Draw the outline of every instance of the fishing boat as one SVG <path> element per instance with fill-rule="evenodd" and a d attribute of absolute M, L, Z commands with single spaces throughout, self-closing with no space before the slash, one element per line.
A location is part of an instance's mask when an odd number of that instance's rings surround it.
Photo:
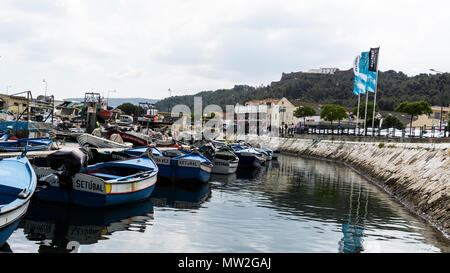
<path fill-rule="evenodd" d="M 88 207 L 106 207 L 139 201 L 148 198 L 152 193 L 157 180 L 158 167 L 153 159 L 145 156 L 135 157 L 124 153 L 116 152 L 105 153 L 99 152 L 95 149 L 64 149 L 51 154 L 44 158 L 33 158 L 32 163 L 42 189 L 35 194 L 38 199 Z"/>
<path fill-rule="evenodd" d="M 151 154 L 159 169 L 158 176 L 174 180 L 196 180 L 202 182 L 206 182 L 209 180 L 211 172 L 213 166 L 212 162 L 196 150 L 192 151 L 179 149 L 170 149 L 161 151 L 156 147 L 141 147 L 126 150 L 123 152 L 132 155 L 138 155 L 150 149 L 151 149 Z"/>
<path fill-rule="evenodd" d="M 264 163 L 272 160 L 272 158 L 271 154 L 270 154 L 266 151 L 262 149 L 258 148 L 253 148 L 253 149 L 262 154 L 263 154 L 263 155 L 265 159 Z"/>
<path fill-rule="evenodd" d="M 107 132 L 107 136 L 110 137 L 114 134 L 119 134 L 125 143 L 126 142 L 131 143 L 135 147 L 147 146 L 152 143 L 151 139 L 146 135 L 130 131 L 128 132 L 123 132 L 119 130 L 111 130 Z"/>
<path fill-rule="evenodd" d="M 120 143 L 90 134 L 83 134 L 79 136 L 78 135 L 77 140 L 78 142 L 81 147 L 86 147 L 86 146 L 90 147 L 101 148 L 130 148 L 134 145 L 133 144 L 128 142 Z"/>
<path fill-rule="evenodd" d="M 272 159 L 277 160 L 280 155 L 281 154 L 279 150 L 274 150 L 273 152 Z"/>
<path fill-rule="evenodd" d="M 159 139 L 155 141 L 157 147 L 162 148 L 182 148 L 189 149 L 190 147 L 190 146 L 182 142 L 178 141 L 174 139 L 166 140 L 161 140 Z"/>
<path fill-rule="evenodd" d="M 258 145 L 259 147 L 255 149 L 264 153 L 265 153 L 266 157 L 266 161 L 269 161 L 273 159 L 273 150 L 272 150 L 267 147 L 262 145 Z"/>
<path fill-rule="evenodd" d="M 38 151 L 49 150 L 53 142 L 54 141 L 50 138 L 25 138 L 21 139 L 13 140 L 10 139 L 3 141 L 0 140 L 0 152 L 13 152 L 34 151 Z"/>
<path fill-rule="evenodd" d="M 225 145 L 217 148 L 213 145 L 209 143 L 210 144 L 203 144 L 198 148 L 201 153 L 210 160 L 211 160 L 213 164 L 212 173 L 221 174 L 228 174 L 235 173 L 237 169 L 239 161 L 239 157 L 235 154 L 229 146 Z"/>
<path fill-rule="evenodd" d="M 239 160 L 239 162 L 238 167 L 249 168 L 257 168 L 264 164 L 266 160 L 263 154 L 250 147 L 244 147 L 240 145 L 232 145 L 233 152 L 238 156 Z"/>
<path fill-rule="evenodd" d="M 37 185 L 37 180 L 36 175 L 30 163 L 23 152 L 22 156 L 10 158 L 0 158 L 0 247 L 4 244 L 19 224 L 21 219 L 27 211 L 31 198 L 35 192 Z"/>

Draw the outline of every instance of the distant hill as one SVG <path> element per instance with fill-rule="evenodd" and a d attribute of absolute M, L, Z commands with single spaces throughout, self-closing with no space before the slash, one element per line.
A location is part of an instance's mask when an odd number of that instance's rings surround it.
<path fill-rule="evenodd" d="M 138 98 L 109 98 L 109 106 L 116 108 L 118 106 L 124 103 L 133 103 L 131 104 L 137 105 L 141 102 L 155 103 L 159 101 L 159 100 L 152 99 Z M 84 98 L 68 98 L 64 100 L 71 100 L 83 102 L 84 100 Z"/>
<path fill-rule="evenodd" d="M 222 89 L 214 91 L 204 91 L 194 95 L 176 96 L 158 101 L 155 106 L 161 111 L 165 111 L 177 104 L 186 104 L 193 110 L 194 96 L 202 96 L 203 107 L 210 104 L 218 104 L 225 112 L 225 105 L 233 105 L 254 99 L 279 98 L 297 99 L 324 104 L 333 103 L 348 107 L 353 107 L 357 105 L 357 97 L 352 93 L 354 85 L 354 78 L 353 69 L 338 71 L 334 74 L 321 74 L 297 72 L 289 73 L 283 73 L 281 79 L 266 86 L 256 87 L 245 85 L 237 85 L 230 89 Z M 377 97 L 377 103 L 380 110 L 391 111 L 403 101 L 411 101 L 424 100 L 433 105 L 450 105 L 450 73 L 433 75 L 429 74 L 422 74 L 410 77 L 403 73 L 390 70 L 383 72 L 379 71 L 379 77 Z M 371 95 L 369 100 L 373 100 Z"/>

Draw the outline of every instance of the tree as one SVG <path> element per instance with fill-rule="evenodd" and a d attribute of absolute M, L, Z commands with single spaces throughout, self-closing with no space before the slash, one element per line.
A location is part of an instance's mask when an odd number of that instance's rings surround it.
<path fill-rule="evenodd" d="M 303 117 L 304 121 L 304 125 L 305 125 L 305 121 L 306 117 L 313 116 L 317 113 L 316 112 L 315 109 L 309 106 L 299 106 L 294 112 L 294 116 L 298 118 L 299 118 Z"/>
<path fill-rule="evenodd" d="M 347 117 L 347 113 L 345 108 L 339 105 L 332 104 L 328 104 L 323 106 L 320 114 L 321 119 L 325 120 L 326 121 L 330 121 L 332 126 L 334 120 L 338 120 L 339 122 L 343 119 Z"/>
<path fill-rule="evenodd" d="M 370 102 L 366 105 L 368 105 L 367 110 L 367 124 L 371 124 L 372 123 L 373 113 L 373 106 L 374 108 L 373 102 Z M 361 103 L 359 109 L 359 119 L 364 119 L 365 115 L 365 103 Z M 358 107 L 354 107 L 352 110 L 352 113 L 355 118 L 358 118 L 356 117 L 357 115 Z M 378 103 L 375 107 L 375 112 L 378 112 L 379 110 Z"/>
<path fill-rule="evenodd" d="M 394 128 L 399 129 L 401 130 L 404 129 L 404 125 L 403 124 L 399 118 L 393 115 L 389 115 L 383 120 L 382 129 Z"/>
<path fill-rule="evenodd" d="M 135 104 L 129 103 L 126 103 L 119 105 L 117 108 L 121 110 L 127 115 L 141 116 L 141 115 L 145 113 L 145 111 L 142 107 L 134 105 Z"/>
<path fill-rule="evenodd" d="M 403 102 L 395 108 L 396 113 L 397 112 L 409 114 L 411 116 L 410 127 L 410 134 L 412 134 L 412 125 L 413 117 L 416 116 L 424 114 L 430 114 L 432 113 L 431 106 L 428 102 L 424 101 L 420 101 L 410 102 L 404 101 L 406 102 Z"/>

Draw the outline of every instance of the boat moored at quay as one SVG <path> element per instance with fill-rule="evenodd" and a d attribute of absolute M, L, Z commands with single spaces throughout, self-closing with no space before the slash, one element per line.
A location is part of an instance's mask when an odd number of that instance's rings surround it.
<path fill-rule="evenodd" d="M 194 180 L 202 182 L 208 182 L 213 166 L 212 162 L 200 153 L 201 152 L 179 149 L 174 149 L 160 150 L 156 147 L 138 147 L 140 148 L 127 149 L 122 152 L 135 156 L 140 155 L 150 149 L 147 153 L 152 155 L 152 156 L 159 168 L 158 176 L 170 179 L 175 181 L 178 180 Z"/>
<path fill-rule="evenodd" d="M 36 190 L 37 184 L 37 180 L 36 175 L 31 165 L 24 154 L 18 157 L 6 158 L 0 158 L 0 242 L 1 247 L 8 239 L 17 227 L 27 211 L 30 201 Z"/>
<path fill-rule="evenodd" d="M 117 152 L 107 153 L 102 153 L 90 148 L 86 153 L 78 149 L 74 150 L 61 150 L 49 155 L 44 159 L 35 158 L 33 162 L 34 168 L 38 177 L 41 189 L 37 192 L 36 197 L 41 200 L 70 204 L 88 207 L 109 207 L 139 201 L 148 198 L 153 191 L 157 180 L 158 167 L 151 157 L 136 157 Z"/>

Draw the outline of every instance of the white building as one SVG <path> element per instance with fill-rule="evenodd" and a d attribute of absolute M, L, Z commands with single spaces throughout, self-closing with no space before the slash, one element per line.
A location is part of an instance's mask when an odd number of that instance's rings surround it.
<path fill-rule="evenodd" d="M 336 68 L 320 68 L 318 69 L 311 69 L 307 71 L 307 73 L 311 73 L 326 74 L 333 74 L 340 69 Z"/>

